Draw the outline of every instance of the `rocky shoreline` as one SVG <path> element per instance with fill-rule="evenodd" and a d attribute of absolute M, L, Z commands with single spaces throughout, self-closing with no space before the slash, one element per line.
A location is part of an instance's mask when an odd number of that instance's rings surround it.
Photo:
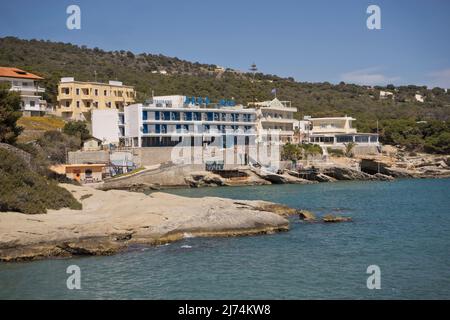
<path fill-rule="evenodd" d="M 410 156 L 406 154 L 397 152 L 394 156 L 369 156 L 357 158 L 331 158 L 328 163 L 321 165 L 306 173 L 283 169 L 278 173 L 264 171 L 262 168 L 242 167 L 236 170 L 240 174 L 239 178 L 224 177 L 220 173 L 205 171 L 187 171 L 178 176 L 175 182 L 169 178 L 165 180 L 162 176 L 155 179 L 155 175 L 145 175 L 145 171 L 142 175 L 131 176 L 127 178 L 110 179 L 97 187 L 103 190 L 111 190 L 116 189 L 143 192 L 150 190 L 160 190 L 165 188 L 182 187 L 196 188 L 210 186 L 236 186 L 282 184 L 308 184 L 341 181 L 391 181 L 398 178 L 450 178 L 450 156 L 444 156 L 421 154 Z"/>
<path fill-rule="evenodd" d="M 111 255 L 126 249 L 132 245 L 157 245 L 180 240 L 186 237 L 225 237 L 264 234 L 289 230 L 289 223 L 285 216 L 296 214 L 297 210 L 285 206 L 263 201 L 238 201 L 227 199 L 208 197 L 195 199 L 182 197 L 159 192 L 149 195 L 118 190 L 102 191 L 87 187 L 64 185 L 83 204 L 83 210 L 62 209 L 58 210 L 49 210 L 47 214 L 29 215 L 13 212 L 8 212 L 0 214 L 0 261 L 26 261 L 54 257 L 69 257 L 81 255 Z"/>

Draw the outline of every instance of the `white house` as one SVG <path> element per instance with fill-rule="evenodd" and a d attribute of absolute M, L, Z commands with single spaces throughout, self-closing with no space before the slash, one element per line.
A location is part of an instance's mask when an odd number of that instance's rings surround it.
<path fill-rule="evenodd" d="M 44 80 L 43 78 L 20 69 L 11 67 L 0 67 L 0 82 L 9 82 L 11 86 L 10 90 L 19 92 L 21 97 L 21 105 L 24 116 L 40 116 L 45 114 L 47 105 L 46 101 L 42 98 L 41 94 L 45 92 L 44 88 L 38 86 L 38 81 Z"/>
<path fill-rule="evenodd" d="M 359 145 L 379 145 L 378 134 L 370 133 L 358 133 L 356 128 L 353 128 L 352 123 L 356 119 L 346 116 L 344 117 L 311 118 L 307 119 L 311 122 L 309 134 L 308 132 L 310 142 L 324 146 L 343 146 L 347 143 L 353 142 Z"/>
<path fill-rule="evenodd" d="M 251 105 L 255 107 L 257 114 L 257 120 L 258 142 L 262 142 L 261 140 L 265 137 L 269 137 L 273 134 L 279 134 L 279 141 L 281 144 L 294 142 L 295 138 L 294 133 L 294 125 L 299 122 L 294 118 L 294 113 L 297 112 L 297 108 L 291 106 L 291 101 L 281 101 L 276 98 L 274 100 L 268 101 L 252 103 Z"/>

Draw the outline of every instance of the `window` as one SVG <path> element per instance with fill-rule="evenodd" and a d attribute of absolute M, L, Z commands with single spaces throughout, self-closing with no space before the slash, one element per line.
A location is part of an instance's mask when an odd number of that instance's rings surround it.
<path fill-rule="evenodd" d="M 87 169 L 85 172 L 85 178 L 92 178 L 92 175 L 93 173 L 91 169 Z"/>
<path fill-rule="evenodd" d="M 104 90 L 104 96 L 107 96 L 107 90 Z"/>
<path fill-rule="evenodd" d="M 95 96 L 98 96 L 98 89 L 95 89 L 94 92 Z"/>
<path fill-rule="evenodd" d="M 353 142 L 353 136 L 349 135 L 345 135 L 343 136 L 336 136 L 337 143 L 344 143 Z"/>
<path fill-rule="evenodd" d="M 369 136 L 355 136 L 355 142 L 360 143 L 368 143 L 369 141 Z"/>
<path fill-rule="evenodd" d="M 66 107 L 70 107 L 70 102 L 68 101 L 66 101 L 65 104 Z"/>
<path fill-rule="evenodd" d="M 86 107 L 89 108 L 91 107 L 91 103 L 89 102 L 90 101 L 86 102 Z"/>
<path fill-rule="evenodd" d="M 35 101 L 30 101 L 30 106 L 33 107 L 35 106 Z"/>
<path fill-rule="evenodd" d="M 76 88 L 76 95 L 80 95 L 80 89 L 78 88 Z"/>
<path fill-rule="evenodd" d="M 77 101 L 76 104 L 77 108 L 80 108 L 80 101 Z"/>

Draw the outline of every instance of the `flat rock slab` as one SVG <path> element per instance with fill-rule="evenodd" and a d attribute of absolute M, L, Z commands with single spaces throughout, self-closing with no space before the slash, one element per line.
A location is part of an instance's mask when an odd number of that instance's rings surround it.
<path fill-rule="evenodd" d="M 178 240 L 186 236 L 232 236 L 257 234 L 288 230 L 289 223 L 280 212 L 280 206 L 267 206 L 267 202 L 225 199 L 212 197 L 196 198 L 189 198 L 158 192 L 149 195 L 118 190 L 102 191 L 91 188 L 62 184 L 84 205 L 82 210 L 63 209 L 59 210 L 49 210 L 47 214 L 29 215 L 13 212 L 0 212 L 0 260 L 7 261 L 28 260 L 53 256 L 91 255 L 112 254 L 125 248 L 130 244 L 155 244 Z"/>

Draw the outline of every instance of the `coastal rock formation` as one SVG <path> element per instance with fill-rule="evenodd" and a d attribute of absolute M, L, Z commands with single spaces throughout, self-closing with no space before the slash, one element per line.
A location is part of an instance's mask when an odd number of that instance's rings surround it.
<path fill-rule="evenodd" d="M 299 210 L 298 214 L 300 219 L 306 221 L 315 221 L 316 219 L 315 215 L 311 212 L 307 210 Z"/>
<path fill-rule="evenodd" d="M 377 174 L 372 175 L 378 179 L 376 180 L 385 181 L 390 181 L 395 180 L 395 178 L 391 176 L 380 173 L 375 173 Z"/>
<path fill-rule="evenodd" d="M 319 172 L 317 173 L 312 174 L 308 177 L 313 181 L 322 182 L 335 182 L 338 180 L 334 178 Z"/>
<path fill-rule="evenodd" d="M 262 234 L 288 230 L 289 222 L 282 216 L 296 211 L 290 208 L 263 201 L 238 201 L 213 197 L 189 198 L 158 192 L 149 195 L 118 190 L 102 191 L 90 188 L 71 185 L 61 185 L 74 195 L 83 205 L 83 210 L 72 210 L 68 209 L 50 210 L 44 215 L 29 215 L 13 212 L 5 212 L 0 215 L 0 261 L 8 261 L 29 260 L 55 256 L 69 257 L 75 255 L 108 255 L 124 249 L 133 244 L 159 244 L 178 240 L 188 236 L 232 236 Z"/>
<path fill-rule="evenodd" d="M 338 180 L 377 180 L 377 178 L 372 175 L 366 173 L 361 171 L 355 170 L 347 167 L 343 167 L 333 166 L 335 167 L 330 167 L 323 170 L 323 173 L 328 176 L 332 177 Z"/>
<path fill-rule="evenodd" d="M 361 170 L 365 172 L 374 174 L 378 172 L 382 174 L 396 178 L 429 178 L 450 177 L 450 169 L 447 164 L 448 157 L 440 157 L 432 155 L 406 156 L 408 155 L 400 154 L 395 158 L 379 158 L 377 159 L 365 158 L 361 160 Z"/>
<path fill-rule="evenodd" d="M 202 171 L 200 172 L 193 172 L 191 173 L 187 176 L 185 178 L 186 183 L 191 187 L 196 187 L 194 188 L 205 186 L 221 186 L 226 185 L 225 180 L 219 175 L 206 171 Z"/>
<path fill-rule="evenodd" d="M 285 205 L 279 204 L 263 201 L 258 201 L 257 205 L 256 206 L 252 204 L 245 204 L 241 202 L 235 202 L 236 204 L 245 205 L 254 209 L 255 210 L 266 211 L 274 213 L 284 217 L 286 217 L 297 214 L 299 210 L 292 208 L 291 208 Z"/>

